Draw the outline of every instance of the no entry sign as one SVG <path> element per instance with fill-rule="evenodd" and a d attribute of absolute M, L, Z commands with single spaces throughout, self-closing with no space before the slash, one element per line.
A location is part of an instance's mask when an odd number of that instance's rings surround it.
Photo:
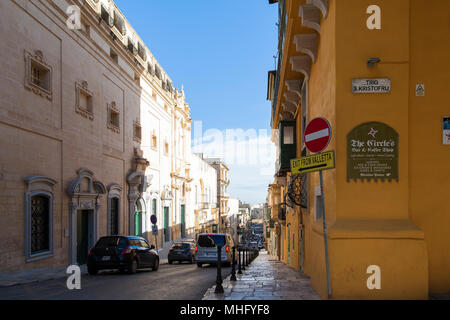
<path fill-rule="evenodd" d="M 314 119 L 310 121 L 305 130 L 305 142 L 306 146 L 310 152 L 317 153 L 322 152 L 328 145 L 331 139 L 331 127 L 329 123 L 326 119 L 320 117 Z"/>
<path fill-rule="evenodd" d="M 152 224 L 156 224 L 157 223 L 157 219 L 156 215 L 151 215 L 151 220 Z"/>

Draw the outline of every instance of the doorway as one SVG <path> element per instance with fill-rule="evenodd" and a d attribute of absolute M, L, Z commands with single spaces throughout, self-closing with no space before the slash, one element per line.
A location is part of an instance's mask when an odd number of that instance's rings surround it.
<path fill-rule="evenodd" d="M 89 249 L 93 247 L 94 243 L 94 239 L 93 232 L 94 231 L 93 224 L 93 210 L 78 210 L 77 213 L 77 261 L 79 265 L 83 265 L 87 263 L 88 257 Z"/>
<path fill-rule="evenodd" d="M 181 205 L 181 237 L 184 238 L 186 237 L 186 231 L 185 214 L 185 205 Z"/>
<path fill-rule="evenodd" d="M 170 240 L 169 220 L 169 207 L 164 207 L 164 240 L 165 242 L 169 242 Z"/>
<path fill-rule="evenodd" d="M 139 200 L 137 200 L 135 206 L 135 236 L 142 236 L 142 208 Z"/>

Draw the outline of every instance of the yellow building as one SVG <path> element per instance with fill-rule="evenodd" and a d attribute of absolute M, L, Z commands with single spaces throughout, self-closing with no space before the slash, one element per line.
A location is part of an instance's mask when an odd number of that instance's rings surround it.
<path fill-rule="evenodd" d="M 446 203 L 450 186 L 450 144 L 442 123 L 450 116 L 445 94 L 450 90 L 448 51 L 450 46 L 449 1 L 433 0 L 279 0 L 279 63 L 277 72 L 269 72 L 269 97 L 272 101 L 272 116 L 273 140 L 279 147 L 276 179 L 269 190 L 271 216 L 277 216 L 280 232 L 280 260 L 311 276 L 312 285 L 324 299 L 328 297 L 327 277 L 319 173 L 315 172 L 292 177 L 289 166 L 289 159 L 312 154 L 305 147 L 305 124 L 317 117 L 325 117 L 332 126 L 332 138 L 325 151 L 335 150 L 336 169 L 323 171 L 331 297 L 337 299 L 426 299 L 430 293 L 450 293 L 450 238 L 446 236 L 450 220 L 450 208 Z M 288 194 L 301 199 L 294 204 Z"/>

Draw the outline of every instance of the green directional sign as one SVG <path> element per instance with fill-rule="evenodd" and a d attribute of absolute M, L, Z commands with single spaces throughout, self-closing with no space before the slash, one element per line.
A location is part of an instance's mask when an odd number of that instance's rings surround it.
<path fill-rule="evenodd" d="M 291 160 L 291 171 L 293 175 L 301 174 L 304 173 L 320 171 L 327 170 L 335 168 L 335 155 L 334 151 L 327 151 L 329 152 L 318 153 L 313 155 Z"/>

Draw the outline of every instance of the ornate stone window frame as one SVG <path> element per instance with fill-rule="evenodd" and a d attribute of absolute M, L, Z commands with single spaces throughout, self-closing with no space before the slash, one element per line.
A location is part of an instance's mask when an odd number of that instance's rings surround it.
<path fill-rule="evenodd" d="M 112 184 L 108 186 L 108 194 L 107 213 L 108 211 L 107 220 L 107 235 L 112 235 L 111 231 L 112 211 L 111 212 L 112 206 L 112 200 L 117 198 L 118 202 L 118 219 L 117 223 L 118 227 L 118 235 L 122 234 L 121 233 L 122 220 L 121 217 L 121 207 L 122 192 L 123 188 L 120 185 L 116 184 Z"/>
<path fill-rule="evenodd" d="M 25 88 L 31 91 L 36 94 L 46 98 L 51 101 L 52 99 L 52 67 L 44 61 L 43 54 L 41 50 L 36 50 L 34 55 L 29 52 L 25 50 L 25 61 L 26 65 L 25 70 Z M 41 87 L 33 82 L 32 75 L 32 69 L 33 65 L 37 65 L 42 69 L 48 71 L 48 88 Z"/>
<path fill-rule="evenodd" d="M 92 92 L 88 90 L 88 83 L 87 81 L 83 81 L 80 83 L 76 82 L 75 86 L 76 90 L 76 101 L 75 112 L 79 114 L 83 117 L 88 119 L 92 121 L 94 120 L 93 105 L 93 94 Z M 88 104 L 87 109 L 82 107 L 80 101 L 81 103 L 81 96 L 82 94 L 86 96 L 88 99 Z"/>
<path fill-rule="evenodd" d="M 53 256 L 53 208 L 54 196 L 53 187 L 57 182 L 50 178 L 42 176 L 31 176 L 24 179 L 26 186 L 26 191 L 24 196 L 25 232 L 24 246 L 25 252 L 25 260 L 27 263 L 51 257 Z M 43 196 L 49 199 L 49 250 L 37 253 L 31 253 L 31 202 L 33 196 Z"/>
<path fill-rule="evenodd" d="M 116 105 L 116 104 L 113 100 L 113 102 L 107 104 L 107 115 L 108 113 L 107 122 L 107 128 L 117 133 L 120 133 L 120 112 Z M 113 123 L 112 115 L 115 114 L 116 114 L 118 118 L 118 122 L 117 123 Z"/>

